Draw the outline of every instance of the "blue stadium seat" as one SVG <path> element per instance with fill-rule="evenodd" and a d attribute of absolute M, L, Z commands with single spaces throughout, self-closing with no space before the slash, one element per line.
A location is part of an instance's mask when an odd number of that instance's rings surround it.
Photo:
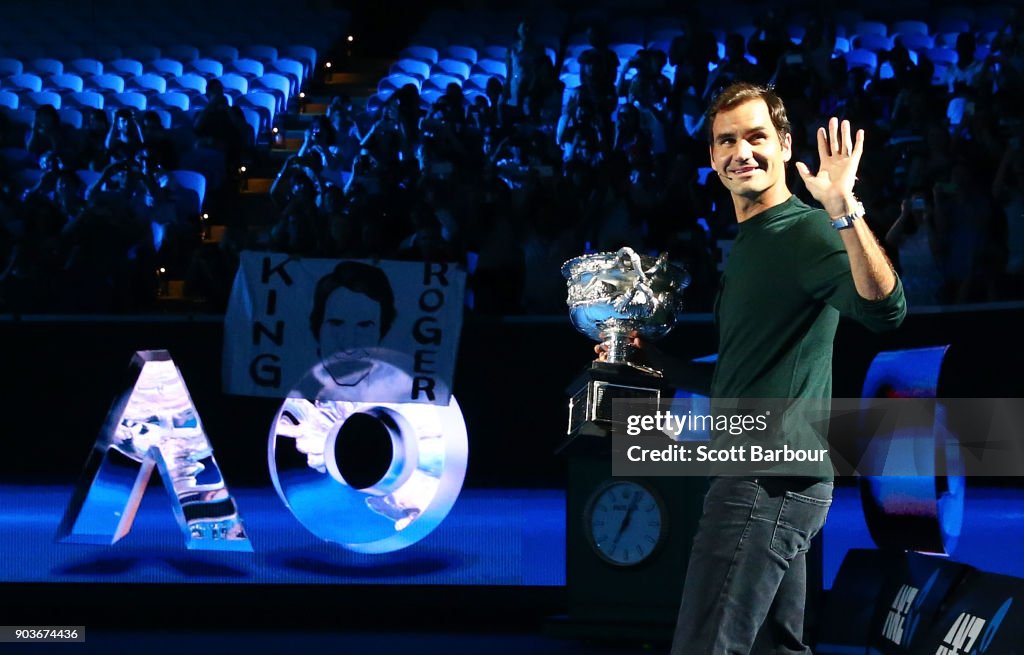
<path fill-rule="evenodd" d="M 252 91 L 243 96 L 240 100 L 243 104 L 250 106 L 261 112 L 261 116 L 264 120 L 264 125 L 268 130 L 272 127 L 276 115 L 277 99 L 273 94 L 263 91 Z"/>
<path fill-rule="evenodd" d="M 191 62 L 185 66 L 188 72 L 194 72 L 199 74 L 208 79 L 222 76 L 224 73 L 224 65 L 217 60 L 205 58 L 201 58 Z"/>
<path fill-rule="evenodd" d="M 67 73 L 66 74 L 54 75 L 44 80 L 44 89 L 49 89 L 59 91 L 71 91 L 78 92 L 83 91 L 84 85 L 83 78 L 78 75 Z"/>
<path fill-rule="evenodd" d="M 43 77 L 53 75 L 61 75 L 64 71 L 64 66 L 62 62 L 58 60 L 50 58 L 39 58 L 25 62 L 24 72 L 34 73 Z"/>
<path fill-rule="evenodd" d="M 431 64 L 437 63 L 439 59 L 439 53 L 437 49 L 429 46 L 421 45 L 413 45 L 406 48 L 399 53 L 399 58 L 416 59 L 427 62 Z"/>
<path fill-rule="evenodd" d="M 414 76 L 424 81 L 430 74 L 430 64 L 421 60 L 407 59 L 401 59 L 393 64 L 389 70 L 389 74 L 402 74 Z"/>
<path fill-rule="evenodd" d="M 61 122 L 77 129 L 81 129 L 83 122 L 83 117 L 82 113 L 79 109 L 71 107 L 66 107 L 58 110 Z"/>
<path fill-rule="evenodd" d="M 206 94 L 207 79 L 202 75 L 195 73 L 187 73 L 178 77 L 170 82 L 169 87 L 192 90 L 201 94 Z"/>
<path fill-rule="evenodd" d="M 290 95 L 296 95 L 301 88 L 304 80 L 304 66 L 300 61 L 288 58 L 280 58 L 275 61 L 271 62 L 267 65 L 266 70 L 283 74 L 287 76 L 292 84 Z"/>
<path fill-rule="evenodd" d="M 918 52 L 929 49 L 934 48 L 934 38 L 926 34 L 914 33 L 908 33 L 904 34 L 897 34 L 894 38 L 894 42 L 898 41 L 902 43 L 904 47 L 911 51 Z"/>
<path fill-rule="evenodd" d="M 257 60 L 245 58 L 240 58 L 225 64 L 225 71 L 235 72 L 243 75 L 249 78 L 260 78 L 264 73 L 264 64 Z"/>
<path fill-rule="evenodd" d="M 888 36 L 888 28 L 886 24 L 878 21 L 858 21 L 852 25 L 852 33 L 861 36 L 870 35 L 883 36 Z"/>
<path fill-rule="evenodd" d="M 20 104 L 19 96 L 15 92 L 4 90 L 0 90 L 0 107 L 11 109 L 18 109 Z"/>
<path fill-rule="evenodd" d="M 83 75 L 98 75 L 103 73 L 103 65 L 98 59 L 86 58 L 79 58 L 70 61 L 67 66 L 68 72 Z"/>
<path fill-rule="evenodd" d="M 81 92 L 75 92 L 67 96 L 69 103 L 81 107 L 90 107 L 96 109 L 104 109 L 104 96 L 100 93 L 93 91 L 86 90 Z"/>
<path fill-rule="evenodd" d="M 620 61 L 625 61 L 636 55 L 636 53 L 643 49 L 642 45 L 638 43 L 618 43 L 610 46 L 610 49 L 619 57 Z"/>
<path fill-rule="evenodd" d="M 869 50 L 876 53 L 891 50 L 892 46 L 892 40 L 890 37 L 876 34 L 857 34 L 851 40 L 851 46 L 855 49 L 860 49 Z"/>
<path fill-rule="evenodd" d="M 203 205 L 205 200 L 206 188 L 206 178 L 199 172 L 187 170 L 173 170 L 168 173 L 177 186 L 193 192 L 196 197 L 195 212 L 196 216 L 202 213 Z"/>
<path fill-rule="evenodd" d="M 218 78 L 224 88 L 225 93 L 228 94 L 233 91 L 238 96 L 244 95 L 248 92 L 249 84 L 248 80 L 243 76 L 237 73 L 226 73 Z"/>
<path fill-rule="evenodd" d="M 431 68 L 431 76 L 439 73 L 452 75 L 464 80 L 469 77 L 471 68 L 470 64 L 462 61 L 448 59 L 444 59 L 435 64 Z"/>
<path fill-rule="evenodd" d="M 378 93 L 380 93 L 381 88 L 388 88 L 392 90 L 396 90 L 407 84 L 413 84 L 417 89 L 421 88 L 421 83 L 417 78 L 406 75 L 390 75 L 383 79 L 378 86 Z"/>
<path fill-rule="evenodd" d="M 125 83 L 122 77 L 114 73 L 103 73 L 105 74 L 95 76 L 88 78 L 84 78 L 84 86 L 85 90 L 93 89 L 96 90 L 107 90 L 116 93 L 122 93 L 125 89 Z"/>
<path fill-rule="evenodd" d="M 478 59 L 483 58 L 488 58 L 503 61 L 507 58 L 508 47 L 503 45 L 487 45 L 480 49 Z"/>
<path fill-rule="evenodd" d="M 145 69 L 150 72 L 156 73 L 164 77 L 181 77 L 184 73 L 184 65 L 182 61 L 166 57 L 152 60 L 145 64 Z"/>
<path fill-rule="evenodd" d="M 304 78 L 308 78 L 315 69 L 318 58 L 316 49 L 308 45 L 289 45 L 279 49 L 279 57 L 284 57 L 296 60 L 302 62 L 305 69 L 304 74 Z"/>
<path fill-rule="evenodd" d="M 450 45 L 445 49 L 444 56 L 446 58 L 465 62 L 471 65 L 475 63 L 478 59 L 478 54 L 475 48 L 470 47 L 463 45 Z"/>
<path fill-rule="evenodd" d="M 913 34 L 926 36 L 930 34 L 929 26 L 924 21 L 911 20 L 895 21 L 889 26 L 889 34 L 897 34 L 908 35 Z"/>
<path fill-rule="evenodd" d="M 110 96 L 109 102 L 124 107 L 134 108 L 139 111 L 145 111 L 147 107 L 148 103 L 146 95 L 135 91 L 127 91 L 120 93 L 116 93 Z"/>
<path fill-rule="evenodd" d="M 151 106 L 146 111 L 152 111 L 159 117 L 162 128 L 169 130 L 174 126 L 175 122 L 170 108 L 158 106 L 157 107 Z M 174 111 L 178 111 L 175 107 Z"/>
<path fill-rule="evenodd" d="M 499 76 L 504 80 L 507 76 L 507 67 L 505 61 L 500 61 L 488 59 L 481 59 L 471 68 L 471 74 L 475 74 L 479 73 L 494 76 Z"/>
<path fill-rule="evenodd" d="M 55 109 L 60 109 L 62 104 L 62 98 L 59 93 L 52 91 L 36 91 L 32 92 L 21 92 L 21 106 L 38 107 L 45 105 L 52 105 Z"/>
<path fill-rule="evenodd" d="M 463 84 L 463 80 L 456 76 L 443 73 L 435 73 L 423 83 L 422 90 L 426 90 L 430 87 L 444 92 L 449 84 L 455 84 L 461 88 Z"/>
<path fill-rule="evenodd" d="M 21 89 L 37 92 L 42 91 L 42 79 L 37 75 L 29 73 L 22 73 L 7 77 L 3 85 L 8 88 Z"/>
<path fill-rule="evenodd" d="M 191 104 L 188 94 L 178 91 L 167 91 L 153 97 L 156 102 L 166 107 L 174 107 L 184 112 L 188 112 Z"/>
<path fill-rule="evenodd" d="M 250 91 L 259 90 L 267 90 L 273 93 L 278 101 L 278 111 L 284 111 L 291 96 L 290 91 L 290 81 L 285 75 L 277 73 L 266 73 L 261 77 L 254 80 L 250 87 Z"/>
<path fill-rule="evenodd" d="M 108 61 L 104 66 L 105 72 L 112 72 L 131 77 L 140 76 L 143 72 L 143 66 L 140 60 L 126 58 L 122 58 Z"/>
<path fill-rule="evenodd" d="M 24 65 L 21 60 L 14 58 L 8 58 L 0 58 L 0 77 L 6 77 L 12 75 L 17 75 L 24 72 Z"/>
<path fill-rule="evenodd" d="M 869 50 L 858 49 L 854 49 L 844 54 L 848 70 L 855 68 L 866 68 L 871 75 L 878 67 L 878 58 L 876 53 Z"/>
<path fill-rule="evenodd" d="M 252 135 L 253 143 L 257 142 L 260 131 L 261 119 L 260 113 L 254 108 L 247 106 L 240 106 L 240 109 L 246 122 L 252 130 Z"/>
<path fill-rule="evenodd" d="M 165 78 L 155 73 L 147 73 L 133 78 L 126 82 L 126 88 L 130 90 L 138 90 L 144 93 L 154 92 L 157 93 L 164 93 L 167 89 L 167 82 Z"/>

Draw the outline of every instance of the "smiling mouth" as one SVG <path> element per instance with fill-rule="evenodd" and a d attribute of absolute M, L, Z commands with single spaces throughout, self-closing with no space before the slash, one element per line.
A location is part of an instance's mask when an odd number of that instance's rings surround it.
<path fill-rule="evenodd" d="M 755 166 L 745 167 L 732 170 L 734 175 L 742 175 L 750 173 L 756 171 L 760 170 L 760 168 Z"/>

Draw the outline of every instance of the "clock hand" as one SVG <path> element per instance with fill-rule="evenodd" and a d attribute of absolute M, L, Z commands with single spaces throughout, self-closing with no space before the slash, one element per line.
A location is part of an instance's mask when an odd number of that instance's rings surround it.
<path fill-rule="evenodd" d="M 613 552 L 617 546 L 621 537 L 631 522 L 631 518 L 639 503 L 639 493 L 634 493 L 634 496 L 626 511 L 626 513 L 613 540 L 611 547 L 611 552 Z"/>

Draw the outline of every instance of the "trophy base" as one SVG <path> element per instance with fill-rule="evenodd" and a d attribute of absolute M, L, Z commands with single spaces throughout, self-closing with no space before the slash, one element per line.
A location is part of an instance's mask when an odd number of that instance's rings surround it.
<path fill-rule="evenodd" d="M 613 425 L 613 400 L 620 399 L 652 400 L 660 401 L 663 393 L 671 393 L 671 389 L 664 381 L 659 372 L 630 364 L 611 364 L 604 362 L 594 362 L 569 386 L 569 418 L 567 432 L 568 438 L 559 451 L 580 436 L 592 436 L 605 437 L 610 435 Z"/>

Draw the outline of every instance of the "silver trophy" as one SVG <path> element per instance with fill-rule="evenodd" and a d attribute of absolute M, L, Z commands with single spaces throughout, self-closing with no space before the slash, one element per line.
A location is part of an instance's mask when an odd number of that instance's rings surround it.
<path fill-rule="evenodd" d="M 667 252 L 656 258 L 639 254 L 627 247 L 615 252 L 598 253 L 577 257 L 563 264 L 561 271 L 567 282 L 570 319 L 580 332 L 607 345 L 606 361 L 592 363 L 570 388 L 569 420 L 568 433 L 572 438 L 584 434 L 606 435 L 611 427 L 613 398 L 660 399 L 662 392 L 668 389 L 661 371 L 630 361 L 633 352 L 632 337 L 634 333 L 647 340 L 656 340 L 666 335 L 675 325 L 683 307 L 683 292 L 690 282 L 690 276 L 685 269 L 668 261 Z"/>

